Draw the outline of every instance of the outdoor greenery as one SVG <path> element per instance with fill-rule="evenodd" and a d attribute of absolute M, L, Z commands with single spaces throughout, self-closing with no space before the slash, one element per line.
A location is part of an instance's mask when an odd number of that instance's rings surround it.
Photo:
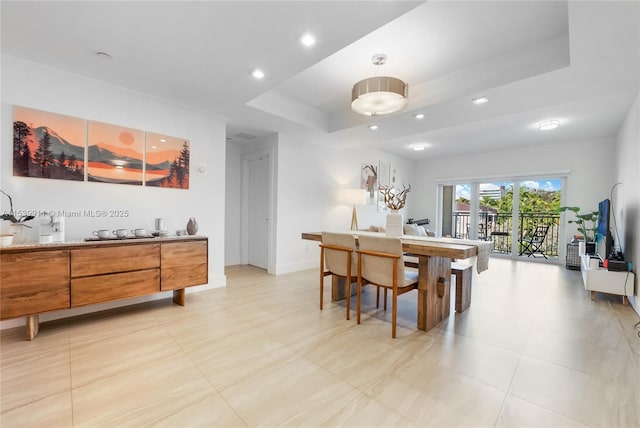
<path fill-rule="evenodd" d="M 556 213 L 560 206 L 560 191 L 543 191 L 522 187 L 520 189 L 520 201 L 519 205 L 521 213 Z M 500 213 L 511 213 L 513 205 L 513 187 L 509 186 L 506 190 L 503 196 L 499 199 L 494 199 L 488 196 L 484 196 L 480 202 L 481 205 L 494 208 Z"/>
<path fill-rule="evenodd" d="M 520 196 L 519 209 L 520 213 L 517 227 L 522 238 L 533 233 L 537 226 L 549 226 L 552 231 L 547 237 L 548 243 L 545 251 L 550 254 L 557 254 L 557 243 L 552 237 L 559 225 L 559 215 L 561 191 L 538 190 L 522 186 L 519 190 Z M 513 187 L 509 186 L 502 193 L 501 197 L 497 198 L 489 196 L 483 196 L 480 200 L 480 213 L 481 223 L 488 222 L 487 235 L 498 231 L 507 232 L 513 229 L 512 223 L 513 199 L 514 194 Z M 469 199 L 459 196 L 455 201 L 470 203 Z"/>

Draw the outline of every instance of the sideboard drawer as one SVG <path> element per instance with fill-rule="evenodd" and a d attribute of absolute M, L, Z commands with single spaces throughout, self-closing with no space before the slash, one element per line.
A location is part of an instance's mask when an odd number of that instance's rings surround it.
<path fill-rule="evenodd" d="M 69 250 L 55 250 L 49 251 L 18 253 L 4 253 L 0 255 L 0 311 L 1 319 L 5 319 L 66 308 L 69 308 Z"/>
<path fill-rule="evenodd" d="M 87 277 L 71 279 L 71 306 L 73 307 L 116 300 L 140 296 L 160 292 L 160 277 L 159 268 L 145 270 Z"/>
<path fill-rule="evenodd" d="M 206 284 L 208 281 L 208 241 L 204 241 L 175 243 L 168 243 L 162 244 L 161 253 L 161 264 L 162 268 L 161 287 L 162 290 L 172 290 L 197 285 Z"/>
<path fill-rule="evenodd" d="M 151 244 L 149 245 L 127 245 L 101 248 L 81 249 L 71 250 L 71 278 L 120 272 L 125 272 L 144 269 L 157 268 L 160 266 L 160 244 Z"/>

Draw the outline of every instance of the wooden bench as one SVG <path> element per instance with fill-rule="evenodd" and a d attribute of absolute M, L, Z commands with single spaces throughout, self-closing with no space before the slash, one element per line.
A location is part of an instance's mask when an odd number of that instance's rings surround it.
<path fill-rule="evenodd" d="M 456 262 L 452 262 L 451 269 L 452 274 L 456 276 L 456 285 L 455 308 L 456 312 L 463 313 L 470 305 L 471 300 L 472 270 L 472 265 L 469 265 Z"/>
<path fill-rule="evenodd" d="M 452 261 L 451 266 L 451 272 L 456 278 L 455 310 L 460 313 L 464 312 L 470 305 L 471 300 L 472 270 L 472 265 L 465 264 Z M 412 256 L 406 257 L 405 255 L 405 267 L 418 268 L 417 258 Z"/>

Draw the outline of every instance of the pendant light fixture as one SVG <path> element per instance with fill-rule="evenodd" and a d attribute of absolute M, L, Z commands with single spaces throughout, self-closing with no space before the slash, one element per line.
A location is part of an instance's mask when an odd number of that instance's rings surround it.
<path fill-rule="evenodd" d="M 359 81 L 353 86 L 351 107 L 354 112 L 368 116 L 384 115 L 396 112 L 404 108 L 408 102 L 408 84 L 397 78 L 386 76 L 376 76 Z M 387 56 L 384 54 L 377 54 L 372 57 L 372 63 L 378 67 L 386 63 Z"/>

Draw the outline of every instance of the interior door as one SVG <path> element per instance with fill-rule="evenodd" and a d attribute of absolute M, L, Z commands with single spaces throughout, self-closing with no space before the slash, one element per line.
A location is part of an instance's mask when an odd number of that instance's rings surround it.
<path fill-rule="evenodd" d="M 264 269 L 268 269 L 268 243 L 269 221 L 269 184 L 270 180 L 269 167 L 269 156 L 264 155 L 259 158 L 248 161 L 248 264 Z"/>

